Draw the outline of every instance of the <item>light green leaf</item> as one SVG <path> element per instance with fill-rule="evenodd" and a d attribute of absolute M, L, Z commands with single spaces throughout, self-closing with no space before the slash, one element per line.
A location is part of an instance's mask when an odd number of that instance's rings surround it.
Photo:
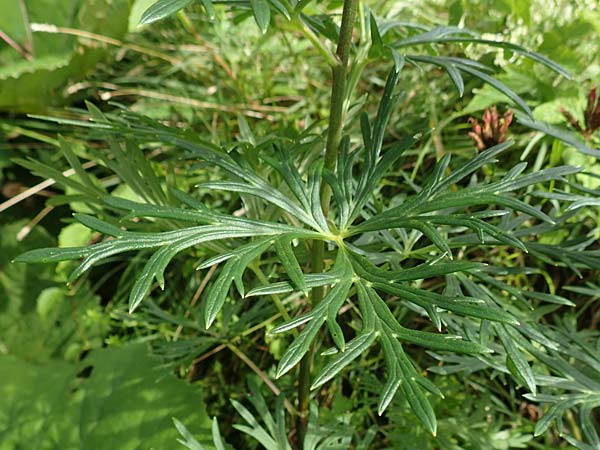
<path fill-rule="evenodd" d="M 204 302 L 204 313 L 205 327 L 209 329 L 224 304 L 231 285 L 234 280 L 239 291 L 242 296 L 244 295 L 244 286 L 241 278 L 245 269 L 252 261 L 258 257 L 272 245 L 272 240 L 258 240 L 245 245 L 236 251 L 235 255 L 228 260 L 217 278 L 213 284 L 209 289 Z"/>
<path fill-rule="evenodd" d="M 192 0 L 159 0 L 151 6 L 143 13 L 140 21 L 140 25 L 149 24 L 162 19 L 171 15 L 182 9 L 192 2 Z"/>
<path fill-rule="evenodd" d="M 200 0 L 207 14 L 210 21 L 214 21 L 216 17 L 216 15 L 212 1 L 213 0 Z"/>
<path fill-rule="evenodd" d="M 287 239 L 282 237 L 275 241 L 275 249 L 280 261 L 295 287 L 308 295 L 308 290 L 302 270 L 297 260 L 289 238 Z"/>
<path fill-rule="evenodd" d="M 333 360 L 326 365 L 317 376 L 311 388 L 314 390 L 326 383 L 338 374 L 341 370 L 366 351 L 373 344 L 378 334 L 374 332 L 370 332 L 360 334 L 346 345 L 345 350 L 336 355 Z"/>
<path fill-rule="evenodd" d="M 494 328 L 506 352 L 507 358 L 507 367 L 516 378 L 527 387 L 534 396 L 536 395 L 536 382 L 531 368 L 527 362 L 524 356 L 514 343 L 512 338 L 507 331 L 505 326 L 501 325 L 496 325 Z"/>
<path fill-rule="evenodd" d="M 270 18 L 270 8 L 269 4 L 267 0 L 250 0 L 250 4 L 256 22 L 259 28 L 264 35 L 268 29 Z"/>
<path fill-rule="evenodd" d="M 582 153 L 593 156 L 600 159 L 600 150 L 594 149 L 587 145 L 571 132 L 553 125 L 538 121 L 517 113 L 516 115 L 519 123 L 532 129 L 537 130 L 548 135 L 556 138 L 575 148 Z"/>
<path fill-rule="evenodd" d="M 177 441 L 190 450 L 206 450 L 206 447 L 205 447 L 197 441 L 185 426 L 182 422 L 175 418 L 172 418 L 174 424 L 177 430 L 184 439 L 177 439 Z"/>
<path fill-rule="evenodd" d="M 166 370 L 157 370 L 158 362 L 149 356 L 145 345 L 128 344 L 122 347 L 92 350 L 79 365 L 53 361 L 41 366 L 21 361 L 6 355 L 0 355 L 0 398 L 0 427 L 2 431 L 2 444 L 25 446 L 29 448 L 56 450 L 88 448 L 98 450 L 118 449 L 131 450 L 142 448 L 171 449 L 179 436 L 170 418 L 174 416 L 183 417 L 188 425 L 192 424 L 202 442 L 210 441 L 209 419 L 204 409 L 201 392 L 195 387 L 177 379 Z M 92 368 L 89 378 L 78 375 L 85 367 Z M 14 420 L 15 411 L 19 412 L 19 420 Z"/>
<path fill-rule="evenodd" d="M 310 320 L 300 334 L 294 340 L 280 360 L 277 370 L 277 377 L 280 377 L 294 367 L 302 358 L 306 353 L 321 327 L 331 313 L 331 311 L 338 311 L 345 301 L 352 284 L 352 274 L 350 264 L 343 252 L 340 252 L 333 268 L 342 271 L 342 276 L 339 282 L 333 286 L 321 301 L 312 311 L 301 317 L 305 321 Z"/>
<path fill-rule="evenodd" d="M 340 272 L 331 271 L 326 273 L 318 274 L 308 274 L 304 275 L 304 283 L 308 289 L 334 284 L 340 281 Z M 246 296 L 247 297 L 285 293 L 294 291 L 294 286 L 289 282 L 285 281 L 283 282 L 279 282 L 257 287 L 249 291 Z"/>
<path fill-rule="evenodd" d="M 481 71 L 464 64 L 462 64 L 457 67 L 463 71 L 468 73 L 480 79 L 498 91 L 502 93 L 516 104 L 531 118 L 533 118 L 533 113 L 529 107 L 520 96 L 519 96 L 507 86 L 503 83 Z"/>

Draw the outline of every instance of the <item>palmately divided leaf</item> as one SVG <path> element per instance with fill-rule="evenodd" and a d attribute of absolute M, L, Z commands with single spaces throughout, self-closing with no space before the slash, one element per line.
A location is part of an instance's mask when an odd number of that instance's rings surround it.
<path fill-rule="evenodd" d="M 322 314 L 321 316 L 313 317 L 301 332 L 287 349 L 280 361 L 277 370 L 277 379 L 293 368 L 303 357 L 308 351 L 312 342 L 316 337 L 318 332 L 325 321 L 325 318 Z"/>
<path fill-rule="evenodd" d="M 280 360 L 277 371 L 278 378 L 290 370 L 299 362 L 309 349 L 311 344 L 327 317 L 326 312 L 330 304 L 335 305 L 339 309 L 345 300 L 352 283 L 350 277 L 341 281 L 333 287 L 315 309 L 311 319 L 299 335 L 288 348 Z"/>
<path fill-rule="evenodd" d="M 366 258 L 355 253 L 350 253 L 350 257 L 355 271 L 360 275 L 371 281 L 390 282 L 399 282 L 417 280 L 440 276 L 451 273 L 472 271 L 476 269 L 481 269 L 486 266 L 480 263 L 461 261 L 434 264 L 426 263 L 410 268 L 398 270 L 388 270 L 382 269 L 373 264 Z"/>
<path fill-rule="evenodd" d="M 375 282 L 372 286 L 384 292 L 396 295 L 402 299 L 413 303 L 424 308 L 428 305 L 432 304 L 444 309 L 461 315 L 518 325 L 519 323 L 513 316 L 497 308 L 493 308 L 487 305 L 483 301 L 471 298 L 463 297 L 449 297 L 421 289 L 394 283 L 381 283 Z"/>
<path fill-rule="evenodd" d="M 506 352 L 507 358 L 507 366 L 513 375 L 524 384 L 534 396 L 537 392 L 535 379 L 531 368 L 527 362 L 524 356 L 514 343 L 512 338 L 504 325 L 496 325 L 494 328 Z"/>
<path fill-rule="evenodd" d="M 374 332 L 360 333 L 358 336 L 346 344 L 344 351 L 335 356 L 333 360 L 326 365 L 317 376 L 311 387 L 313 390 L 318 388 L 336 376 L 341 370 L 366 351 L 373 343 L 377 337 L 377 333 Z"/>
<path fill-rule="evenodd" d="M 244 286 L 241 278 L 247 266 L 264 252 L 274 243 L 274 239 L 261 239 L 247 244 L 236 250 L 235 254 L 226 262 L 221 272 L 207 293 L 204 305 L 204 313 L 205 327 L 208 329 L 212 324 L 224 304 L 231 285 L 234 281 L 239 292 L 243 297 L 244 293 Z"/>
<path fill-rule="evenodd" d="M 331 311 L 338 311 L 345 301 L 352 284 L 352 272 L 350 264 L 344 252 L 340 250 L 334 268 L 341 272 L 341 277 L 338 283 L 334 285 L 320 302 L 311 312 L 306 314 L 303 318 L 310 318 L 304 329 L 288 348 L 280 360 L 277 371 L 277 377 L 281 376 L 293 368 L 302 358 L 306 353 L 319 330 L 326 320 Z"/>
<path fill-rule="evenodd" d="M 279 207 L 286 212 L 300 220 L 306 224 L 318 230 L 322 229 L 322 223 L 317 223 L 314 218 L 305 211 L 290 199 L 280 192 L 270 187 L 267 189 L 263 186 L 255 186 L 242 182 L 223 181 L 221 182 L 209 182 L 203 183 L 198 187 L 214 190 L 228 191 L 249 194 L 263 199 Z"/>
<path fill-rule="evenodd" d="M 409 329 L 404 327 L 399 324 L 391 312 L 388 307 L 374 289 L 367 288 L 368 296 L 372 304 L 373 309 L 377 316 L 390 331 L 392 336 L 402 341 L 407 342 L 436 350 L 443 350 L 461 353 L 484 353 L 488 351 L 487 349 L 478 343 L 466 341 L 459 336 L 438 334 Z"/>
<path fill-rule="evenodd" d="M 296 257 L 291 243 L 291 239 L 283 237 L 281 237 L 275 240 L 275 249 L 280 261 L 295 287 L 303 292 L 307 295 L 308 292 L 303 273 Z"/>
<path fill-rule="evenodd" d="M 337 271 L 330 271 L 330 272 L 319 274 L 308 274 L 304 275 L 304 283 L 308 289 L 334 284 L 340 281 L 341 274 Z M 247 297 L 285 293 L 294 291 L 294 287 L 289 281 L 283 281 L 257 287 L 249 291 L 246 296 Z"/>
<path fill-rule="evenodd" d="M 436 434 L 437 424 L 434 411 L 429 401 L 421 389 L 417 380 L 418 377 L 422 377 L 416 370 L 404 352 L 399 342 L 389 337 L 384 333 L 381 338 L 383 346 L 384 355 L 389 367 L 394 364 L 396 369 L 388 370 L 388 380 L 380 398 L 379 409 L 381 415 L 393 397 L 397 389 L 400 388 L 415 414 L 431 433 Z"/>
<path fill-rule="evenodd" d="M 367 115 L 363 114 L 361 118 L 361 128 L 363 139 L 365 160 L 358 181 L 356 192 L 350 202 L 352 206 L 349 217 L 343 216 L 345 220 L 341 221 L 341 227 L 344 228 L 358 217 L 379 184 L 382 177 L 386 175 L 389 168 L 406 150 L 412 146 L 417 139 L 416 135 L 405 139 L 396 144 L 381 156 L 383 141 L 383 136 L 393 108 L 397 101 L 397 96 L 392 95 L 401 73 L 394 68 L 390 72 L 387 79 L 382 99 L 379 106 L 372 129 Z M 352 190 L 352 166 L 353 158 L 347 156 L 349 142 L 345 141 L 341 144 L 343 149 L 338 160 L 338 165 L 342 169 L 338 172 L 346 187 L 346 194 Z"/>
<path fill-rule="evenodd" d="M 387 380 L 380 395 L 378 405 L 378 414 L 382 415 L 385 411 L 395 396 L 403 380 L 401 376 L 397 362 L 395 361 L 395 357 L 393 349 L 393 341 L 390 337 L 383 335 L 381 339 L 382 346 L 387 368 Z"/>
<path fill-rule="evenodd" d="M 508 49 L 539 63 L 544 65 L 565 77 L 571 80 L 571 74 L 561 66 L 553 61 L 538 53 L 527 49 L 519 45 L 508 42 L 485 39 L 480 38 L 477 33 L 464 28 L 450 27 L 438 27 L 417 35 L 402 39 L 393 43 L 392 46 L 396 48 L 405 46 L 429 44 L 442 43 L 452 43 L 479 44 Z M 464 35 L 470 35 L 465 37 Z"/>

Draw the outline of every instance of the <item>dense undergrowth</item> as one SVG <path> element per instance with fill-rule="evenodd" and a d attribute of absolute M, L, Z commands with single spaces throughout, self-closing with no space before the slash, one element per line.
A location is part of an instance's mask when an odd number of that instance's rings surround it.
<path fill-rule="evenodd" d="M 7 2 L 0 59 L 1 154 L 0 263 L 0 449 L 135 449 L 139 448 L 240 449 L 425 449 L 600 448 L 597 408 L 600 404 L 599 270 L 600 104 L 598 99 L 600 7 L 594 2 L 429 1 L 413 5 L 391 1 L 138 1 L 111 12 L 91 0 L 61 1 L 62 15 L 41 0 Z"/>

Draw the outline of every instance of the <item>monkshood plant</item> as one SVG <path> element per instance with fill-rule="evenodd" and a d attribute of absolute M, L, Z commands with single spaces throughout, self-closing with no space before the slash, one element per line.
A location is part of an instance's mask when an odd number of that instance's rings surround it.
<path fill-rule="evenodd" d="M 532 186 L 567 186 L 569 177 L 582 169 L 565 165 L 529 172 L 524 162 L 488 181 L 480 169 L 492 164 L 513 144 L 510 140 L 482 151 L 469 160 L 453 165 L 450 152 L 441 156 L 424 182 L 417 184 L 406 179 L 400 194 L 387 195 L 385 179 L 402 179 L 398 167 L 409 150 L 419 146 L 431 130 L 417 128 L 400 139 L 388 137 L 385 130 L 392 114 L 398 108 L 403 71 L 429 64 L 445 69 L 461 96 L 466 88 L 463 76 L 474 77 L 501 91 L 519 110 L 516 117 L 525 124 L 566 140 L 588 154 L 597 153 L 561 130 L 534 121 L 527 103 L 491 75 L 487 66 L 467 58 L 442 56 L 440 44 L 472 44 L 494 46 L 525 56 L 567 77 L 566 71 L 544 57 L 513 44 L 484 39 L 472 31 L 454 27 L 434 27 L 380 19 L 360 0 L 344 0 L 341 16 L 320 14 L 317 2 L 288 0 L 201 1 L 210 17 L 221 6 L 240 16 L 253 15 L 263 33 L 274 24 L 286 32 L 298 33 L 313 44 L 331 70 L 330 114 L 325 124 L 318 123 L 292 136 L 272 134 L 250 146 L 217 146 L 124 109 L 118 114 L 106 114 L 89 104 L 89 120 L 44 119 L 87 128 L 88 137 L 109 143 L 110 155 L 96 153 L 144 202 L 113 196 L 85 170 L 66 141 L 60 146 L 78 176 L 72 179 L 31 159 L 21 164 L 78 192 L 96 215 L 75 214 L 75 219 L 105 237 L 99 242 L 85 247 L 37 249 L 21 255 L 17 261 L 31 263 L 80 260 L 69 281 L 116 255 L 138 251 L 148 256 L 129 293 L 129 311 L 136 311 L 156 285 L 164 289 L 168 264 L 178 255 L 202 246 L 214 255 L 198 263 L 199 271 L 217 266 L 216 276 L 203 295 L 197 319 L 203 329 L 227 326 L 221 312 L 227 303 L 251 302 L 260 297 L 272 300 L 283 319 L 270 333 L 292 336 L 278 363 L 276 377 L 295 377 L 296 398 L 288 398 L 296 425 L 289 429 L 285 427 L 283 400 L 278 401 L 276 422 L 259 401 L 266 431 L 238 401 L 233 404 L 251 426 L 238 428 L 259 440 L 267 448 L 349 448 L 348 436 L 338 432 L 330 439 L 315 438 L 316 393 L 365 354 L 381 352 L 386 369 L 381 372 L 377 412 L 382 415 L 396 396 L 404 397 L 423 426 L 435 435 L 437 424 L 430 397 L 444 395 L 406 350 L 414 345 L 442 355 L 463 354 L 509 374 L 535 398 L 540 380 L 532 369 L 533 358 L 542 362 L 556 350 L 530 310 L 529 300 L 571 305 L 562 297 L 504 287 L 495 279 L 505 268 L 491 265 L 479 256 L 471 258 L 474 249 L 507 248 L 578 270 L 599 268 L 597 254 L 587 254 L 587 247 L 538 243 L 536 233 L 553 232 L 567 222 L 561 218 L 571 199 L 566 195 L 549 202 L 537 202 Z M 195 191 L 183 191 L 158 176 L 141 151 L 148 143 L 176 149 L 185 161 L 213 168 L 219 178 L 201 183 Z M 390 66 L 376 114 L 372 118 L 353 97 L 364 69 L 370 62 L 384 60 Z M 143 15 L 142 22 L 151 23 L 176 12 L 192 1 L 160 0 Z M 236 213 L 209 206 L 202 198 L 206 194 L 240 199 Z M 433 326 L 432 332 L 400 320 L 407 308 L 429 318 Z M 256 268 L 275 260 L 279 281 L 256 276 Z M 300 292 L 300 303 L 281 302 L 281 294 Z M 178 421 L 189 448 L 201 448 Z M 226 448 L 215 422 L 213 429 L 216 448 Z M 555 420 L 567 407 L 552 410 Z"/>

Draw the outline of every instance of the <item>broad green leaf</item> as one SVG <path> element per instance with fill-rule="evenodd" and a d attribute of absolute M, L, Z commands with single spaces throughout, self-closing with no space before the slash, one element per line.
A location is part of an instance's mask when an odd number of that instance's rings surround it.
<path fill-rule="evenodd" d="M 269 4 L 267 0 L 250 0 L 250 6 L 251 6 L 254 18 L 259 28 L 264 35 L 268 29 L 270 18 L 270 8 Z"/>
<path fill-rule="evenodd" d="M 5 36 L 20 45 L 27 57 L 14 50 L 2 39 L 0 46 L 0 110 L 14 114 L 40 112 L 75 101 L 75 96 L 63 94 L 63 89 L 67 86 L 85 79 L 86 75 L 104 61 L 112 64 L 111 55 L 115 55 L 106 45 L 82 45 L 80 40 L 58 32 L 57 28 L 68 28 L 102 35 L 108 38 L 121 39 L 127 31 L 127 25 L 131 1 L 115 0 L 110 2 L 95 0 L 2 0 L 0 7 L 0 28 Z M 12 120 L 4 123 L 11 126 L 18 123 Z"/>
<path fill-rule="evenodd" d="M 174 416 L 184 418 L 186 425 L 196 432 L 201 442 L 210 441 L 210 421 L 204 409 L 201 391 L 163 370 L 156 371 L 158 362 L 149 356 L 145 345 L 128 344 L 121 347 L 92 350 L 86 358 L 77 365 L 54 361 L 41 365 L 27 363 L 6 355 L 0 356 L 0 375 L 2 379 L 0 386 L 0 428 L 2 432 L 2 445 L 8 448 L 26 447 L 52 450 L 89 449 L 104 450 L 115 449 L 132 450 L 142 448 L 172 448 L 179 434 L 170 419 Z M 92 369 L 88 377 L 81 377 L 81 371 L 87 367 Z M 17 410 L 19 420 L 15 420 L 14 415 Z"/>
<path fill-rule="evenodd" d="M 209 419 L 204 411 L 201 394 L 198 390 L 177 379 L 167 372 L 160 373 L 156 371 L 157 362 L 148 356 L 146 346 L 130 344 L 120 348 L 112 348 L 93 351 L 84 364 L 94 366 L 91 377 L 84 382 L 83 389 L 85 395 L 81 408 L 81 431 L 82 441 L 91 448 L 114 448 L 131 449 L 147 446 L 158 448 L 170 447 L 175 440 L 177 434 L 169 419 L 173 416 L 183 417 L 188 425 L 205 427 L 204 437 L 209 437 Z M 128 399 L 136 398 L 136 402 L 123 402 Z M 131 431 L 123 433 L 123 427 Z"/>
<path fill-rule="evenodd" d="M 140 25 L 149 24 L 162 19 L 171 15 L 182 9 L 192 2 L 192 0 L 159 0 L 151 6 L 143 13 L 140 21 Z"/>

